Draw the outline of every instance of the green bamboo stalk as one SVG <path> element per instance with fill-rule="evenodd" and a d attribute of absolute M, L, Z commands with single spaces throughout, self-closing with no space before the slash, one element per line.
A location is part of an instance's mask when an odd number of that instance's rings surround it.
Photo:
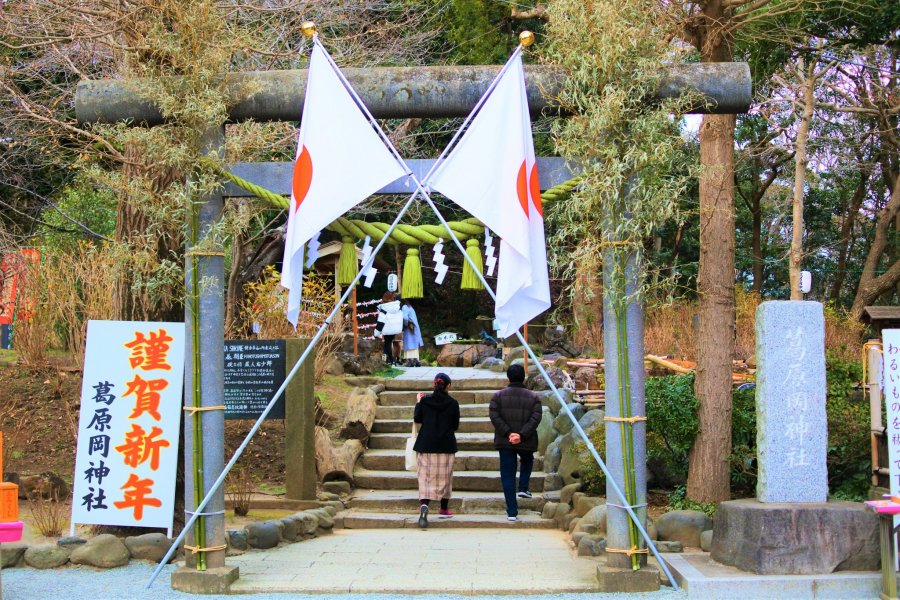
<path fill-rule="evenodd" d="M 200 357 L 199 288 L 199 262 L 196 255 L 191 254 L 191 279 L 190 302 L 192 334 L 192 371 L 193 375 L 192 406 L 199 409 L 202 405 Z M 193 411 L 193 446 L 192 453 L 194 493 L 194 507 L 199 506 L 204 497 L 203 482 L 203 448 L 201 411 Z M 192 202 L 191 207 L 191 249 L 197 245 L 199 236 L 199 210 Z M 195 544 L 201 548 L 206 547 L 205 517 L 201 516 L 197 519 L 195 531 Z M 206 571 L 206 558 L 204 552 L 197 552 L 195 564 L 198 571 Z"/>

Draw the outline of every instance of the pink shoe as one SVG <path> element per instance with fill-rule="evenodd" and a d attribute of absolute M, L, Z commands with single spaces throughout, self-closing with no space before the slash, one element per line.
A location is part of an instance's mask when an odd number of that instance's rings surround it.
<path fill-rule="evenodd" d="M 440 509 L 439 512 L 439 518 L 442 519 L 448 519 L 453 517 L 454 515 L 455 514 L 448 509 Z"/>

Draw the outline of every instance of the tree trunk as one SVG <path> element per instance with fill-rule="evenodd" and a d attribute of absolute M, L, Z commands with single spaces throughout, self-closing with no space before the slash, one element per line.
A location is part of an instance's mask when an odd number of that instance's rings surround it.
<path fill-rule="evenodd" d="M 895 286 L 900 279 L 900 261 L 895 262 L 881 276 L 876 276 L 876 270 L 889 242 L 890 230 L 895 218 L 900 210 L 900 182 L 894 180 L 890 199 L 886 206 L 878 213 L 874 238 L 866 258 L 854 301 L 850 313 L 851 317 L 858 320 L 862 317 L 863 309 L 880 295 Z"/>
<path fill-rule="evenodd" d="M 732 392 L 732 364 L 735 340 L 734 260 L 735 246 L 734 227 L 735 223 L 733 177 L 735 115 L 704 115 L 700 131 L 702 174 L 700 180 L 700 257 L 698 277 L 699 312 L 698 359 L 695 389 L 699 402 L 699 431 L 690 453 L 687 494 L 690 499 L 702 502 L 727 500 L 730 496 L 730 475 Z"/>
<path fill-rule="evenodd" d="M 828 298 L 833 301 L 839 301 L 841 289 L 846 275 L 845 271 L 851 247 L 851 240 L 855 222 L 863 201 L 867 187 L 867 182 L 870 172 L 869 170 L 863 170 L 860 174 L 860 181 L 850 200 L 841 225 L 839 258 L 837 264 L 836 274 Z"/>
<path fill-rule="evenodd" d="M 353 472 L 356 462 L 366 449 L 358 439 L 347 440 L 340 446 L 336 447 L 332 445 L 328 431 L 321 427 L 315 427 L 315 449 L 317 474 L 320 481 L 330 481 L 339 480 L 346 481 L 352 484 L 353 480 Z"/>
<path fill-rule="evenodd" d="M 802 258 L 802 244 L 804 229 L 803 207 L 804 203 L 804 191 L 807 175 L 808 155 L 807 151 L 810 125 L 814 109 L 814 85 L 816 80 L 815 67 L 815 61 L 811 61 L 810 65 L 804 69 L 802 58 L 798 65 L 798 73 L 803 78 L 801 86 L 803 109 L 795 146 L 795 171 L 792 206 L 792 238 L 789 263 L 790 295 L 790 300 L 803 300 L 803 295 L 799 287 L 800 274 Z"/>
<path fill-rule="evenodd" d="M 347 409 L 340 434 L 342 438 L 360 440 L 365 443 L 368 439 L 375 417 L 377 405 L 377 396 L 369 388 L 355 388 L 351 393 L 347 405 Z"/>
<path fill-rule="evenodd" d="M 751 205 L 752 225 L 751 240 L 753 268 L 753 281 L 751 291 L 757 294 L 761 293 L 763 282 L 765 277 L 763 256 L 762 255 L 762 215 L 761 202 L 762 194 L 757 194 L 755 188 L 752 194 Z"/>

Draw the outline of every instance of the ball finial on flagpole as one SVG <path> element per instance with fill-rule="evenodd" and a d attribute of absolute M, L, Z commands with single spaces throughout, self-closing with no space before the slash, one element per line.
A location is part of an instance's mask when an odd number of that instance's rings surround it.
<path fill-rule="evenodd" d="M 312 37 L 316 34 L 317 30 L 316 24 L 311 21 L 306 21 L 302 23 L 301 28 L 302 33 L 308 37 Z"/>
<path fill-rule="evenodd" d="M 534 43 L 535 39 L 534 33 L 526 30 L 527 31 L 522 31 L 519 35 L 519 39 L 521 44 L 525 47 L 529 47 Z"/>

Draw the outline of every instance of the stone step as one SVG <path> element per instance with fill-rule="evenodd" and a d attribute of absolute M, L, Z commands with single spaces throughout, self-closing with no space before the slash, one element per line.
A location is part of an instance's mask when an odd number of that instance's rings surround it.
<path fill-rule="evenodd" d="M 372 376 L 357 376 L 345 378 L 346 383 L 352 386 L 366 387 L 372 385 L 379 384 L 384 385 L 387 391 L 427 391 L 433 388 L 433 375 L 443 371 L 450 371 L 450 375 L 453 380 L 451 393 L 467 390 L 498 390 L 507 386 L 508 382 L 505 376 L 477 373 L 476 377 L 454 377 L 453 369 L 430 368 L 431 372 L 427 373 L 423 370 L 417 369 L 404 369 L 407 375 L 400 378 L 389 379 Z M 472 371 L 467 369 L 467 374 Z"/>
<path fill-rule="evenodd" d="M 371 471 L 366 469 L 356 468 L 353 474 L 354 481 L 357 488 L 372 490 L 384 489 L 407 490 L 417 490 L 417 473 L 403 470 L 389 471 Z M 454 471 L 452 489 L 464 491 L 485 491 L 500 492 L 502 489 L 499 472 L 495 471 Z M 542 491 L 544 482 L 544 472 L 538 471 L 533 473 L 528 487 L 534 493 Z"/>
<path fill-rule="evenodd" d="M 402 490 L 368 490 L 357 488 L 347 503 L 349 509 L 360 511 L 417 514 L 419 499 L 416 489 Z M 454 512 L 469 514 L 485 514 L 506 516 L 505 501 L 501 492 L 463 491 L 454 489 L 449 505 Z M 539 494 L 530 499 L 518 499 L 517 502 L 520 512 L 529 511 L 540 512 L 546 500 Z"/>
<path fill-rule="evenodd" d="M 381 470 L 398 471 L 404 469 L 405 453 L 403 449 L 369 449 L 361 458 L 359 463 L 363 468 L 373 471 Z M 456 454 L 454 465 L 454 471 L 499 471 L 499 456 L 495 450 L 488 451 L 461 451 Z M 542 470 L 544 460 L 542 456 L 535 456 L 534 470 Z"/>
<path fill-rule="evenodd" d="M 415 405 L 416 401 L 416 397 L 419 392 L 429 392 L 431 387 L 413 389 L 412 391 L 384 391 L 379 394 L 379 404 L 383 406 L 404 406 L 411 407 Z M 488 404 L 496 391 L 495 389 L 482 389 L 477 389 L 459 391 L 455 389 L 451 390 L 451 395 L 460 405 L 473 404 Z"/>
<path fill-rule="evenodd" d="M 376 420 L 381 419 L 389 420 L 396 419 L 404 419 L 411 420 L 413 415 L 414 409 L 413 405 L 397 405 L 383 406 L 381 405 L 376 407 Z M 489 403 L 480 403 L 476 404 L 460 404 L 460 414 L 462 418 L 471 417 L 477 417 L 488 418 Z"/>
<path fill-rule="evenodd" d="M 462 417 L 459 426 L 457 433 L 493 433 L 494 429 L 492 424 L 487 418 L 481 417 Z M 407 419 L 398 420 L 375 420 L 372 427 L 372 433 L 410 433 L 411 429 L 411 420 Z"/>
<path fill-rule="evenodd" d="M 520 512 L 517 521 L 513 522 L 508 521 L 505 514 L 479 514 L 457 513 L 451 518 L 443 519 L 438 517 L 438 503 L 433 503 L 428 518 L 428 529 L 437 528 L 505 528 L 530 529 L 552 529 L 556 526 L 552 519 L 542 519 L 539 514 Z M 411 513 L 380 513 L 351 510 L 343 515 L 344 529 L 383 529 L 418 528 L 418 507 L 416 506 Z"/>
<path fill-rule="evenodd" d="M 456 437 L 459 450 L 494 450 L 493 433 L 458 433 Z M 404 433 L 374 433 L 369 437 L 368 446 L 371 449 L 405 449 L 406 439 L 411 435 L 409 430 Z"/>

